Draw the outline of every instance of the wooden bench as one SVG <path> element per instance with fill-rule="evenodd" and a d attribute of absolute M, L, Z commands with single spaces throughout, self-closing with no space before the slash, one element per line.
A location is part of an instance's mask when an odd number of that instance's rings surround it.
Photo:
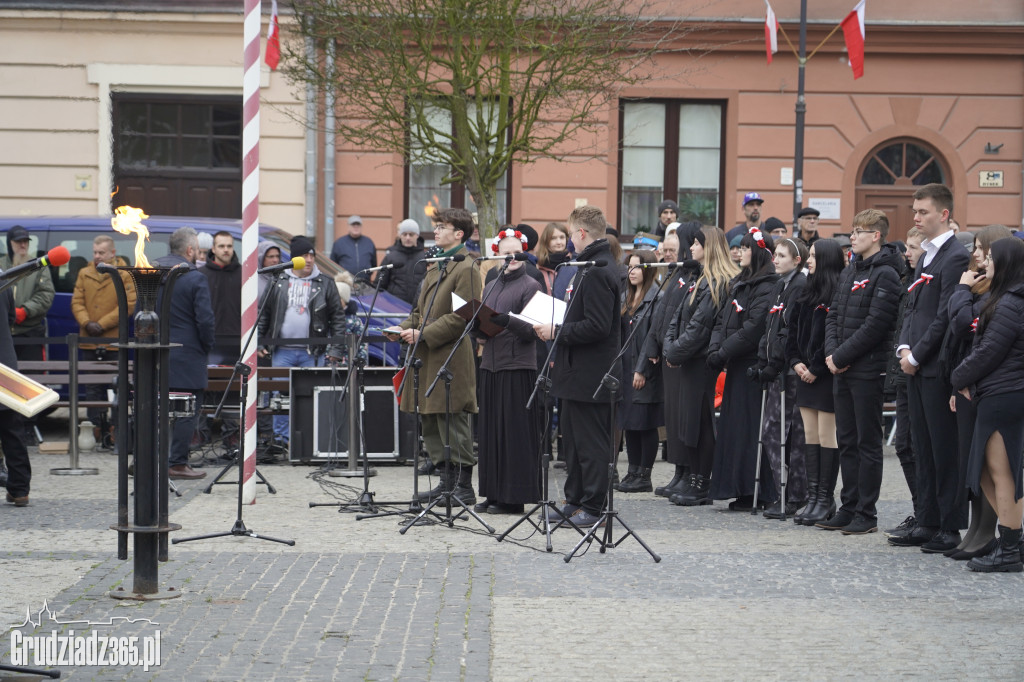
<path fill-rule="evenodd" d="M 290 367 L 262 367 L 258 368 L 257 392 L 275 392 L 288 393 L 290 389 Z M 219 398 L 227 389 L 233 370 L 232 366 L 209 366 L 208 371 L 208 400 L 215 400 L 212 405 L 208 403 L 202 406 L 202 411 L 210 415 L 214 412 Z M 276 410 L 269 408 L 258 408 L 257 412 L 261 414 L 287 414 L 287 410 Z M 229 400 L 226 406 L 233 417 L 237 418 L 237 398 L 233 404 Z M 239 386 L 239 381 L 237 375 L 231 385 L 236 394 Z"/>

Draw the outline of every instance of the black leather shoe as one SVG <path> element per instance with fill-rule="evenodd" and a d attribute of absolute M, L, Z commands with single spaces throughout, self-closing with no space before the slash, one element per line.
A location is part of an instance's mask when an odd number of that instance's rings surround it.
<path fill-rule="evenodd" d="M 999 525 L 998 528 L 1000 533 L 997 546 L 987 555 L 971 559 L 966 566 L 971 570 L 978 572 L 1024 572 L 1024 565 L 1021 558 L 1024 548 L 1021 541 L 1022 535 L 1022 529 L 1012 529 Z"/>
<path fill-rule="evenodd" d="M 560 507 L 561 515 L 553 509 L 548 509 L 547 514 L 547 519 L 549 523 L 565 523 L 565 521 L 581 508 L 577 505 L 568 503 Z"/>
<path fill-rule="evenodd" d="M 496 505 L 498 503 L 492 503 L 490 500 L 486 499 L 480 502 L 479 502 L 473 506 L 473 511 L 479 514 L 482 513 L 487 513 L 492 505 Z"/>
<path fill-rule="evenodd" d="M 815 524 L 816 527 L 831 531 L 836 530 L 841 530 L 852 523 L 855 517 L 853 513 L 843 509 L 840 509 L 828 519 Z"/>
<path fill-rule="evenodd" d="M 956 561 L 964 561 L 988 555 L 995 549 L 998 543 L 997 539 L 994 538 L 985 545 L 976 551 L 958 550 L 951 553 L 946 551 L 944 555 Z"/>
<path fill-rule="evenodd" d="M 522 514 L 524 511 L 524 504 L 517 504 L 496 502 L 489 505 L 486 511 L 490 514 Z"/>
<path fill-rule="evenodd" d="M 884 531 L 884 534 L 888 537 L 903 537 L 909 534 L 917 525 L 915 516 L 911 515 L 894 528 Z"/>
<path fill-rule="evenodd" d="M 942 553 L 948 550 L 956 548 L 960 544 L 962 540 L 961 534 L 957 531 L 940 531 L 927 542 L 921 545 L 921 551 L 927 553 Z"/>
<path fill-rule="evenodd" d="M 928 542 L 938 533 L 938 529 L 932 527 L 920 526 L 916 526 L 913 531 L 904 536 L 894 536 L 888 538 L 888 543 L 893 546 L 904 547 L 921 546 Z"/>
<path fill-rule="evenodd" d="M 877 520 L 868 518 L 859 514 L 858 513 L 852 522 L 840 529 L 842 535 L 863 535 L 878 532 Z"/>

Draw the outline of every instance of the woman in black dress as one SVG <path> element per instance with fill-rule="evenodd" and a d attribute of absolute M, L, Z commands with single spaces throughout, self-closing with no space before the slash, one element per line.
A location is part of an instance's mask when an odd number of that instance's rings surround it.
<path fill-rule="evenodd" d="M 811 245 L 807 262 L 809 276 L 801 294 L 792 305 L 786 349 L 787 363 L 797 376 L 796 401 L 804 426 L 805 452 L 808 492 L 808 504 L 794 516 L 794 523 L 811 526 L 835 513 L 834 491 L 839 473 L 839 458 L 835 422 L 833 394 L 833 376 L 827 367 L 824 354 L 825 322 L 832 296 L 845 262 L 841 246 L 832 239 L 820 239 Z"/>
<path fill-rule="evenodd" d="M 671 373 L 676 375 L 674 404 L 679 407 L 669 413 L 670 421 L 676 424 L 669 437 L 679 440 L 678 448 L 681 452 L 680 465 L 690 472 L 682 487 L 668 496 L 670 501 L 680 506 L 695 506 L 711 504 L 709 493 L 714 454 L 715 432 L 713 419 L 716 372 L 707 366 L 706 357 L 714 325 L 724 306 L 728 304 L 730 282 L 738 275 L 738 268 L 731 258 L 724 232 L 716 227 L 703 227 L 690 248 L 692 259 L 701 263 L 701 273 L 671 316 L 663 345 L 665 381 Z M 666 391 L 666 405 L 670 401 Z"/>
<path fill-rule="evenodd" d="M 736 499 L 728 505 L 731 511 L 749 511 L 763 500 L 753 500 L 756 460 L 763 398 L 760 383 L 751 379 L 747 373 L 757 362 L 758 345 L 764 333 L 773 290 L 778 278 L 773 263 L 774 245 L 770 236 L 762 233 L 759 228 L 751 228 L 751 232 L 742 237 L 740 248 L 740 273 L 733 283 L 728 300 L 717 320 L 710 341 L 707 364 L 716 373 L 725 367 L 726 379 L 718 426 L 718 438 L 715 445 L 710 495 L 712 499 Z M 768 480 L 771 474 L 766 460 L 762 460 L 761 480 Z"/>
<path fill-rule="evenodd" d="M 651 250 L 633 250 L 627 260 L 628 272 L 620 319 L 621 343 L 629 342 L 627 350 L 623 353 L 618 416 L 618 425 L 624 436 L 628 461 L 628 473 L 616 487 L 621 493 L 652 492 L 651 472 L 659 446 L 658 428 L 664 424 L 660 365 L 644 362 L 641 368 L 642 348 L 652 321 L 652 313 L 659 289 L 654 284 L 656 270 L 639 266 L 654 263 L 657 255 Z"/>
<path fill-rule="evenodd" d="M 1024 449 L 1024 355 L 1024 268 L 1024 241 L 1014 238 L 1003 238 L 992 243 L 985 273 L 992 281 L 988 299 L 979 314 L 976 336 L 971 352 L 952 373 L 951 382 L 954 389 L 976 404 L 976 420 L 966 482 L 975 494 L 983 493 L 998 514 L 999 541 L 989 554 L 969 560 L 968 569 L 981 572 L 1021 572 L 1024 568 L 1021 560 L 1022 518 L 1024 514 L 1024 482 L 1022 478 L 1022 453 Z"/>
<path fill-rule="evenodd" d="M 537 281 L 528 275 L 523 262 L 512 260 L 504 272 L 486 285 L 481 301 L 498 313 L 491 320 L 506 329 L 490 338 L 477 334 L 483 341 L 479 378 L 479 492 L 485 499 L 474 507 L 476 512 L 499 513 L 522 513 L 525 503 L 540 500 L 539 433 L 541 427 L 539 407 L 526 408 L 537 374 L 537 353 L 532 325 L 508 314 L 518 313 L 541 287 Z M 521 254 L 526 244 L 526 237 L 512 228 L 499 232 L 496 241 L 498 255 Z"/>

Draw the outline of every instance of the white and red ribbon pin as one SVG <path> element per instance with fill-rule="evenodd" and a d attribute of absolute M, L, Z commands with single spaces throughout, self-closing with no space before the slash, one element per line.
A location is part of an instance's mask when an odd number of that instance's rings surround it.
<path fill-rule="evenodd" d="M 908 287 L 908 292 L 913 291 L 914 288 L 923 283 L 927 285 L 934 277 L 934 275 L 926 274 L 923 273 L 919 278 Z"/>
<path fill-rule="evenodd" d="M 820 304 L 814 309 L 817 310 L 815 311 L 825 309 L 826 313 L 830 311 L 829 307 L 824 304 Z"/>
<path fill-rule="evenodd" d="M 861 289 L 866 288 L 866 286 L 869 282 L 869 279 L 863 279 L 865 280 L 857 281 L 855 280 L 851 289 L 851 292 Z"/>
<path fill-rule="evenodd" d="M 970 330 L 972 333 L 976 333 L 977 331 L 978 326 L 979 318 L 975 317 L 970 326 Z"/>
<path fill-rule="evenodd" d="M 739 304 L 738 300 L 734 299 L 731 304 L 735 307 L 737 313 L 741 312 L 745 309 Z"/>
<path fill-rule="evenodd" d="M 769 314 L 773 314 L 781 312 L 784 308 L 784 304 L 780 303 L 774 306 L 769 310 Z"/>

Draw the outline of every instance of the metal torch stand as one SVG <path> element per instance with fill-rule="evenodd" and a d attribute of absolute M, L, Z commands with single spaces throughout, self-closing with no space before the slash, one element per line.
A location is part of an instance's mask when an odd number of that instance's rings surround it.
<path fill-rule="evenodd" d="M 184 268 L 124 268 L 133 278 L 138 297 L 135 341 L 128 341 L 129 313 L 125 288 L 118 268 L 102 265 L 98 268 L 112 277 L 118 301 L 119 317 L 119 391 L 117 430 L 118 458 L 118 523 L 110 527 L 119 533 L 118 555 L 120 559 L 127 559 L 127 537 L 130 532 L 134 538 L 133 586 L 129 592 L 119 588 L 108 593 L 118 599 L 155 600 L 179 597 L 181 592 L 171 589 L 159 591 L 158 561 L 167 561 L 167 534 L 182 527 L 168 522 L 168 501 L 169 393 L 167 385 L 169 351 L 173 344 L 168 343 L 170 302 L 175 279 L 188 271 Z M 134 351 L 134 484 L 134 523 L 128 523 L 128 448 L 127 381 L 128 353 Z M 157 294 L 163 294 L 161 315 L 155 312 Z"/>

